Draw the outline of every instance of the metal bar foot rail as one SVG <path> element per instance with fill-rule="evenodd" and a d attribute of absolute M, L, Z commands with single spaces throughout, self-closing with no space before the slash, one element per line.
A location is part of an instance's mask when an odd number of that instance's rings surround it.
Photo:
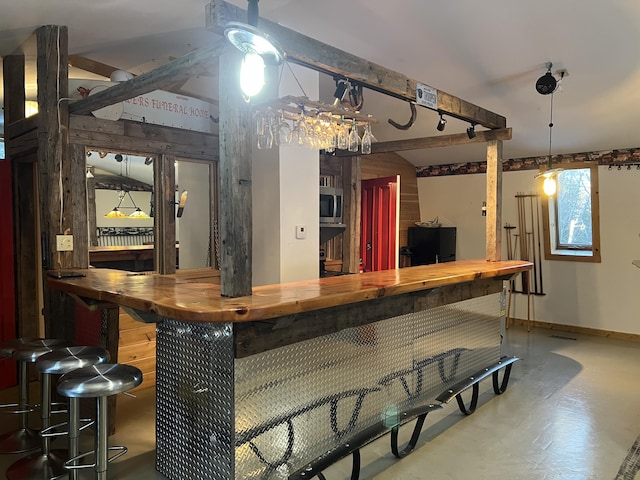
<path fill-rule="evenodd" d="M 495 363 L 473 374 L 454 385 L 445 391 L 436 398 L 437 402 L 448 403 L 455 397 L 462 413 L 469 416 L 476 410 L 479 393 L 479 382 L 489 376 L 493 376 L 493 385 L 494 393 L 498 395 L 502 394 L 507 388 L 511 370 L 513 363 L 521 359 L 517 357 L 507 357 L 505 356 Z M 468 408 L 464 402 L 461 395 L 465 391 L 472 387 L 472 397 Z M 499 371 L 504 368 L 504 373 L 501 383 L 499 380 Z"/>
<path fill-rule="evenodd" d="M 417 406 L 407 410 L 390 415 L 373 425 L 367 428 L 328 451 L 297 471 L 289 475 L 288 480 L 303 480 L 317 478 L 321 480 L 325 479 L 322 471 L 342 459 L 350 455 L 353 456 L 351 480 L 358 480 L 360 475 L 360 449 L 372 442 L 392 431 L 392 450 L 398 451 L 397 440 L 397 433 L 400 426 L 418 417 L 418 422 L 414 428 L 412 438 L 407 446 L 400 453 L 404 452 L 399 458 L 409 453 L 414 448 L 420 434 L 424 420 L 428 413 L 442 408 L 442 405 L 429 403 Z"/>

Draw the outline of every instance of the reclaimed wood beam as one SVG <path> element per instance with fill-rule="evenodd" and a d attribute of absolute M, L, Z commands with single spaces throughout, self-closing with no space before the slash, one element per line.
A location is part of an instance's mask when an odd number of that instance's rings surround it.
<path fill-rule="evenodd" d="M 275 38 L 284 50 L 288 61 L 331 75 L 348 78 L 370 89 L 407 101 L 416 102 L 418 83 L 427 86 L 424 82 L 420 82 L 407 76 L 371 62 L 267 20 L 260 18 L 259 29 Z M 435 110 L 447 115 L 492 129 L 506 128 L 506 118 L 441 90 L 426 86 L 431 94 L 435 92 L 435 101 L 430 109 Z M 213 0 L 207 5 L 206 16 L 206 29 L 222 34 L 227 23 L 231 21 L 247 22 L 247 11 L 221 0 Z"/>
<path fill-rule="evenodd" d="M 501 218 L 502 196 L 502 140 L 493 140 L 487 143 L 486 201 L 487 210 L 486 217 L 486 260 L 494 262 L 501 260 L 501 255 L 502 249 L 501 245 L 502 233 Z"/>
<path fill-rule="evenodd" d="M 206 70 L 229 45 L 225 39 L 221 39 L 209 48 L 195 50 L 181 57 L 155 69 L 137 76 L 130 80 L 118 84 L 71 104 L 68 111 L 72 114 L 86 114 L 99 109 L 149 92 L 176 84 Z"/>
<path fill-rule="evenodd" d="M 218 135 L 193 132 L 160 125 L 155 125 L 125 120 L 114 121 L 79 115 L 70 115 L 70 137 L 72 142 L 84 145 L 92 149 L 113 151 L 122 153 L 128 151 L 136 153 L 157 154 L 170 153 L 178 157 L 200 160 L 217 161 L 218 157 Z"/>
<path fill-rule="evenodd" d="M 219 180 L 220 216 L 219 220 L 220 274 L 220 291 L 222 296 L 229 297 L 247 296 L 252 294 L 252 206 L 251 181 L 252 177 L 250 136 L 251 116 L 249 106 L 244 102 L 237 79 L 237 75 L 242 57 L 239 53 L 233 52 L 220 56 L 219 90 L 220 94 L 219 117 L 220 146 L 219 151 Z"/>
<path fill-rule="evenodd" d="M 402 140 L 383 142 L 372 143 L 372 153 L 379 153 L 400 152 L 404 151 L 446 147 L 477 143 L 483 143 L 498 140 L 510 140 L 512 137 L 512 129 L 510 128 L 482 131 L 476 132 L 476 137 L 469 139 L 466 133 L 451 134 Z M 349 155 L 349 156 L 354 154 L 351 152 L 336 151 L 336 155 L 340 156 Z"/>

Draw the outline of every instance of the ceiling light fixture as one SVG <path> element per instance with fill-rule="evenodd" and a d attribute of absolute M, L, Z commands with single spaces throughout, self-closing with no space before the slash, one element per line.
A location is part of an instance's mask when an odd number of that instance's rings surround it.
<path fill-rule="evenodd" d="M 535 86 L 538 93 L 542 95 L 546 95 L 551 94 L 556 90 L 557 86 L 557 81 L 550 71 L 553 65 L 550 61 L 546 64 L 547 68 L 547 72 L 537 80 Z"/>
<path fill-rule="evenodd" d="M 553 105 L 554 93 L 559 83 L 551 73 L 552 63 L 548 62 L 547 66 L 548 72 L 542 77 L 540 77 L 536 83 L 536 89 L 540 94 L 545 95 L 550 94 L 550 120 L 548 125 L 549 129 L 549 147 L 548 151 L 546 169 L 537 175 L 535 178 L 543 178 L 543 191 L 547 196 L 551 196 L 555 194 L 557 189 L 556 175 L 562 171 L 562 168 L 554 168 L 552 160 L 552 141 L 553 115 Z M 567 74 L 566 70 L 560 70 L 560 83 Z M 552 77 L 553 83 L 546 77 Z"/>
<path fill-rule="evenodd" d="M 436 127 L 438 131 L 444 131 L 447 122 L 446 119 L 443 118 L 443 114 L 441 112 L 440 114 L 440 118 Z"/>
<path fill-rule="evenodd" d="M 248 0 L 248 23 L 230 22 L 225 26 L 224 34 L 228 41 L 244 54 L 240 74 L 240 83 L 243 93 L 249 98 L 258 94 L 264 85 L 264 71 L 265 65 L 280 65 L 284 59 L 284 54 L 278 45 L 267 34 L 260 31 L 257 27 L 258 17 L 258 0 Z"/>
<path fill-rule="evenodd" d="M 469 139 L 472 139 L 476 137 L 475 128 L 475 124 L 471 124 L 471 126 L 465 130 Z"/>
<path fill-rule="evenodd" d="M 140 209 L 135 203 L 129 191 L 125 190 L 118 193 L 119 198 L 119 202 L 116 207 L 115 207 L 103 217 L 108 218 L 132 218 L 136 219 L 145 218 L 150 218 L 150 216 Z M 123 206 L 122 204 L 125 197 L 128 197 L 131 202 L 132 206 Z M 120 211 L 120 209 L 135 209 L 129 216 Z"/>

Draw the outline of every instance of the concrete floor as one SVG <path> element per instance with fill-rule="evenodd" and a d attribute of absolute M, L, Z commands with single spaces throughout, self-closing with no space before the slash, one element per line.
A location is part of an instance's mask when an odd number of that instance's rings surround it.
<path fill-rule="evenodd" d="M 524 359 L 514 365 L 508 390 L 501 396 L 494 396 L 490 380 L 482 381 L 477 411 L 472 416 L 462 416 L 454 402 L 428 416 L 416 450 L 406 458 L 398 460 L 390 454 L 388 434 L 362 450 L 361 479 L 514 480 L 640 480 L 640 344 L 636 343 L 535 328 L 529 334 L 522 326 L 508 329 L 504 353 Z M 109 478 L 125 480 L 164 479 L 154 469 L 154 389 L 146 389 L 135 398 L 119 396 L 117 434 L 110 439 L 111 444 L 127 444 L 130 452 L 110 466 Z M 328 480 L 345 480 L 350 478 L 351 458 L 342 461 L 324 472 Z M 0 470 L 4 471 L 18 456 L 0 454 Z M 11 416 L 3 416 L 0 422 L 0 431 L 6 431 L 15 424 Z M 7 401 L 15 396 L 15 389 L 0 391 L 0 401 Z M 410 424 L 402 428 L 400 437 L 406 441 L 412 431 Z M 83 474 L 80 478 L 93 478 Z"/>

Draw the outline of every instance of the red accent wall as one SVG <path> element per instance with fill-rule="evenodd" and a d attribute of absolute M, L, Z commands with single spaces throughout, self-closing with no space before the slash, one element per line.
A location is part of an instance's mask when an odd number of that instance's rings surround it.
<path fill-rule="evenodd" d="M 11 182 L 11 165 L 9 161 L 0 159 L 0 342 L 15 338 L 16 334 L 15 299 L 15 289 L 13 235 L 13 223 L 12 214 L 13 206 Z M 15 363 L 12 359 L 0 358 L 0 388 L 16 385 L 16 372 Z"/>

